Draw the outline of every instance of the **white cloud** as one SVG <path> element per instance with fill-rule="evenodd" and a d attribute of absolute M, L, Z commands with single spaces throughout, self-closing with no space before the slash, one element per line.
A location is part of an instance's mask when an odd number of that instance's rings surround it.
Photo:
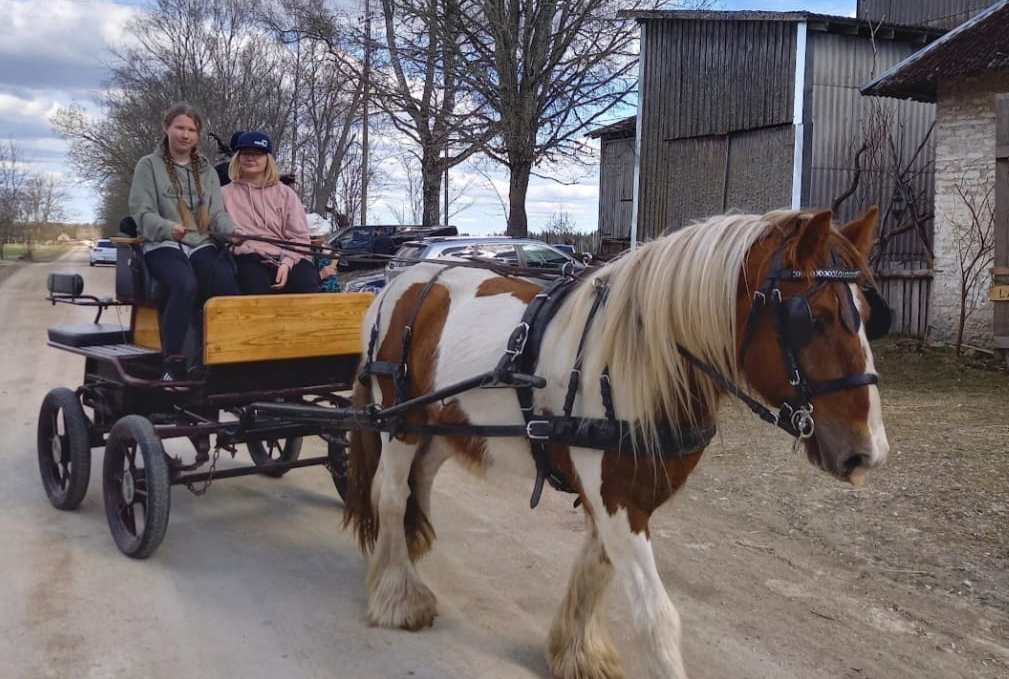
<path fill-rule="evenodd" d="M 71 2 L 67 0 L 0 0 L 0 55 L 24 55 L 47 58 L 59 62 L 78 62 L 99 63 L 104 46 L 117 43 L 122 35 L 124 26 L 134 12 L 133 8 L 110 2 Z"/>
<path fill-rule="evenodd" d="M 51 96 L 23 97 L 0 91 L 0 121 L 18 119 L 20 127 L 33 128 L 31 127 L 48 129 L 49 119 L 58 109 L 59 105 Z"/>
<path fill-rule="evenodd" d="M 99 89 L 106 74 L 104 63 L 108 47 L 121 44 L 125 25 L 136 8 L 117 3 L 74 0 L 0 0 L 0 112 L 0 137 L 9 138 L 19 145 L 30 171 L 58 176 L 70 182 L 65 165 L 66 142 L 53 135 L 49 119 L 60 107 L 75 103 L 84 104 Z M 69 187 L 72 198 L 69 210 L 77 219 L 92 219 L 95 200 L 94 191 Z"/>

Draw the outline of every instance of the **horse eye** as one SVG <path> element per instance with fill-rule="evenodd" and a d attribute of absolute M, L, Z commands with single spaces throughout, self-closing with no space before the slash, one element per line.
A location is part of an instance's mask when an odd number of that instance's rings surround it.
<path fill-rule="evenodd" d="M 817 315 L 813 317 L 813 326 L 815 331 L 819 334 L 823 334 L 830 323 L 830 319 L 822 315 Z"/>

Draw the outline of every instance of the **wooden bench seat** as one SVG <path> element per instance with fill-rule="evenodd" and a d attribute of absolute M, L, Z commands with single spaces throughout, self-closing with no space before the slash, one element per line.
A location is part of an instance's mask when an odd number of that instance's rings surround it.
<path fill-rule="evenodd" d="M 204 362 L 206 366 L 233 363 L 361 353 L 361 322 L 374 296 L 369 293 L 320 293 L 292 295 L 249 295 L 211 298 L 204 307 Z"/>

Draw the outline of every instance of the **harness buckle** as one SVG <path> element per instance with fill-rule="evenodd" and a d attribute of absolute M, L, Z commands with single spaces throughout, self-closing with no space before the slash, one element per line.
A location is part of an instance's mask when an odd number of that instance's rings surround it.
<path fill-rule="evenodd" d="M 530 327 L 528 323 L 523 321 L 514 329 L 509 339 L 508 345 L 505 351 L 507 355 L 517 356 L 523 353 L 528 337 Z"/>
<path fill-rule="evenodd" d="M 808 439 L 813 436 L 815 428 L 815 423 L 811 411 L 804 408 L 799 408 L 792 413 L 791 418 L 791 423 L 797 434 L 797 440 L 803 440 Z"/>
<path fill-rule="evenodd" d="M 552 432 L 551 422 L 547 420 L 529 420 L 526 426 L 526 437 L 531 440 L 549 440 Z"/>

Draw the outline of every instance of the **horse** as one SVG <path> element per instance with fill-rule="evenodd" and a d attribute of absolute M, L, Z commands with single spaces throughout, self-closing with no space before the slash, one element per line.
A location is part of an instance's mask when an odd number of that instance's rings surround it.
<path fill-rule="evenodd" d="M 400 403 L 412 403 L 385 432 L 364 429 L 350 433 L 345 523 L 355 530 L 362 549 L 369 554 L 367 620 L 370 625 L 415 630 L 432 625 L 437 610 L 435 593 L 421 580 L 415 564 L 431 547 L 436 536 L 430 520 L 432 482 L 442 464 L 452 456 L 477 473 L 499 467 L 543 478 L 535 447 L 542 445 L 548 467 L 566 479 L 578 497 L 590 528 L 547 636 L 546 655 L 551 673 L 562 679 L 611 679 L 625 675 L 603 618 L 603 593 L 615 578 L 631 602 L 633 630 L 642 641 L 646 676 L 656 679 L 684 679 L 680 618 L 659 577 L 651 544 L 649 517 L 686 481 L 711 437 L 723 397 L 738 394 L 761 416 L 794 435 L 812 463 L 838 479 L 860 485 L 869 471 L 885 461 L 888 451 L 873 358 L 865 330 L 871 309 L 864 290 L 878 212 L 874 209 L 842 226 L 833 225 L 830 211 L 776 211 L 761 215 L 732 214 L 712 217 L 646 243 L 602 267 L 583 272 L 540 333 L 534 374 L 515 388 L 445 389 L 506 364 L 531 305 L 546 296 L 542 284 L 484 269 L 421 263 L 394 280 L 375 299 L 361 328 L 366 358 L 394 369 L 364 371 L 353 392 L 353 406 L 379 413 Z M 579 429 L 608 421 L 635 433 L 601 451 L 584 437 L 542 441 L 531 425 L 568 412 Z M 775 415 L 749 393 L 783 409 Z M 523 407 L 515 393 L 532 393 Z"/>

